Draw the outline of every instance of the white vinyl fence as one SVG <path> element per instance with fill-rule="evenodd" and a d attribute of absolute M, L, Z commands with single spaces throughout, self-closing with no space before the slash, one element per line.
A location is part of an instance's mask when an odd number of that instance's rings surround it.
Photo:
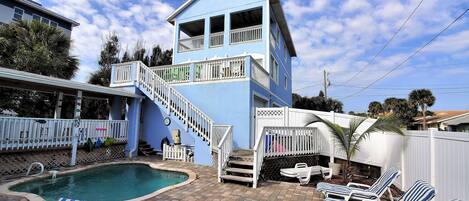
<path fill-rule="evenodd" d="M 191 150 L 191 148 L 183 145 L 178 146 L 172 145 L 163 144 L 163 160 L 177 160 L 185 162 L 189 162 L 193 163 L 193 158 L 190 154 Z"/>
<path fill-rule="evenodd" d="M 72 137 L 73 119 L 59 119 L 37 118 L 5 117 L 0 117 L 0 151 L 21 150 L 41 149 L 57 147 L 67 147 L 72 145 Z M 79 137 L 78 145 L 83 145 L 89 137 L 94 141 L 98 139 L 112 138 L 117 142 L 126 142 L 128 133 L 128 122 L 124 120 L 80 120 Z"/>
<path fill-rule="evenodd" d="M 424 180 L 432 184 L 436 188 L 437 192 L 436 201 L 451 200 L 469 200 L 469 133 L 439 131 L 430 129 L 429 131 L 406 131 L 405 138 L 399 135 L 379 132 L 371 134 L 369 138 L 361 144 L 360 149 L 352 159 L 353 161 L 376 166 L 381 167 L 383 171 L 391 167 L 396 167 L 402 169 L 402 176 L 395 184 L 403 190 L 407 190 L 416 180 Z M 347 127 L 350 120 L 357 117 L 352 115 L 288 108 L 256 108 L 256 135 L 262 132 L 263 127 L 279 126 L 294 127 L 305 126 L 314 114 L 320 117 L 336 123 L 343 127 Z M 315 124 L 324 140 L 322 150 L 319 154 L 328 156 L 332 153 L 333 157 L 344 159 L 342 151 L 332 143 L 329 133 L 326 127 Z M 374 120 L 370 119 L 365 121 L 365 125 L 358 130 L 365 129 L 367 126 L 372 124 Z"/>
<path fill-rule="evenodd" d="M 437 192 L 436 200 L 469 200 L 469 133 L 439 131 L 435 129 L 431 129 L 427 131 L 408 131 L 406 137 L 402 153 L 403 189 L 408 189 L 417 179 L 428 181 L 436 188 Z"/>

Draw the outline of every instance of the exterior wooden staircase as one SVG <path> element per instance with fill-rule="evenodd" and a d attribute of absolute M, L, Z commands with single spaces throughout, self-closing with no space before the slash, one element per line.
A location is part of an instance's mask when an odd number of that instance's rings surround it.
<path fill-rule="evenodd" d="M 231 154 L 229 158 L 227 166 L 223 170 L 225 174 L 221 175 L 222 182 L 227 182 L 227 181 L 241 184 L 245 184 L 249 186 L 253 183 L 253 150 L 234 150 Z"/>
<path fill-rule="evenodd" d="M 158 152 L 153 149 L 155 148 L 152 148 L 149 144 L 148 145 L 146 141 L 140 141 L 138 147 L 138 154 L 141 155 L 145 156 L 156 155 L 157 153 Z"/>

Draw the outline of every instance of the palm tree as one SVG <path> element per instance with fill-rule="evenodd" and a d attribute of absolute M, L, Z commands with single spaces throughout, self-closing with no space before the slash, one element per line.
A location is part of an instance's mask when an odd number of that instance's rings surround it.
<path fill-rule="evenodd" d="M 381 103 L 377 101 L 374 101 L 370 103 L 368 109 L 369 116 L 373 118 L 377 118 L 383 111 L 384 110 L 382 105 Z"/>
<path fill-rule="evenodd" d="M 422 112 L 423 122 L 423 130 L 427 130 L 426 115 L 428 107 L 432 107 L 435 102 L 435 98 L 432 93 L 431 90 L 427 89 L 417 89 L 412 91 L 409 95 L 409 101 L 410 105 L 416 106 L 421 108 Z"/>
<path fill-rule="evenodd" d="M 366 128 L 365 122 L 368 118 L 360 118 L 358 117 L 350 120 L 348 127 L 342 127 L 325 119 L 323 119 L 313 114 L 313 115 L 306 125 L 310 125 L 314 123 L 321 123 L 325 124 L 334 138 L 336 142 L 345 153 L 346 155 L 346 162 L 344 170 L 344 180 L 347 180 L 351 178 L 351 159 L 356 153 L 360 148 L 360 143 L 367 139 L 372 133 L 380 131 L 386 131 L 394 133 L 401 135 L 404 135 L 403 131 L 400 129 L 398 119 L 391 115 L 383 118 L 379 118 L 373 123 L 365 130 L 360 133 L 359 128 Z"/>

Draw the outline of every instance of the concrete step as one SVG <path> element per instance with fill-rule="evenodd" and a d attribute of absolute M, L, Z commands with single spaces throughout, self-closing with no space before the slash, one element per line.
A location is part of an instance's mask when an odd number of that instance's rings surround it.
<path fill-rule="evenodd" d="M 249 169 L 237 168 L 226 168 L 225 171 L 228 172 L 232 173 L 247 174 L 251 174 L 252 176 L 253 172 L 253 169 Z"/>
<path fill-rule="evenodd" d="M 253 167 L 251 166 L 253 166 L 253 162 L 248 161 L 234 160 L 230 160 L 229 163 L 231 165 L 247 166 Z"/>
<path fill-rule="evenodd" d="M 251 177 L 246 177 L 230 175 L 223 175 L 221 176 L 222 180 L 226 180 L 242 182 L 249 183 L 253 183 L 253 178 Z"/>

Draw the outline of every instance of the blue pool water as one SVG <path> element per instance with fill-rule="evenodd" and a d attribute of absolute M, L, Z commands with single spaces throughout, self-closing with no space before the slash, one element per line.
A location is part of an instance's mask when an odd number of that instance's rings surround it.
<path fill-rule="evenodd" d="M 187 175 L 183 173 L 158 170 L 153 169 L 146 165 L 140 164 L 123 164 L 121 165 L 111 165 L 98 167 L 57 177 L 55 180 L 47 178 L 47 179 L 34 180 L 11 187 L 11 190 L 16 191 L 33 193 L 39 195 L 48 201 L 57 201 L 60 197 L 89 201 L 116 201 L 132 199 L 151 193 L 162 188 L 180 183 L 188 179 Z"/>

